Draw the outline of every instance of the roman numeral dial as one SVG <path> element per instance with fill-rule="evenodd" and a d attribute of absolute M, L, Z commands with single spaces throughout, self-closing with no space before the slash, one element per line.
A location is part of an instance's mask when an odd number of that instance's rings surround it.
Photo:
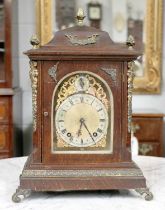
<path fill-rule="evenodd" d="M 56 113 L 55 120 L 56 129 L 61 138 L 69 145 L 76 147 L 89 147 L 94 145 L 102 139 L 107 134 L 108 122 L 108 114 L 106 109 L 103 103 L 99 99 L 92 95 L 84 93 L 78 93 L 68 97 L 67 99 L 62 102 L 58 109 Z"/>

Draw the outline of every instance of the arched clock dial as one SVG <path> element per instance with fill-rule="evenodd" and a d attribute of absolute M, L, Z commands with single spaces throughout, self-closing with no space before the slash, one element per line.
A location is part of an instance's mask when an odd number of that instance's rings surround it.
<path fill-rule="evenodd" d="M 88 94 L 77 93 L 77 94 L 72 95 L 62 102 L 58 109 L 56 113 L 55 122 L 57 131 L 59 136 L 69 145 L 76 147 L 87 147 L 92 146 L 99 142 L 107 133 L 108 123 L 108 114 L 106 109 L 103 103 L 99 99 L 92 95 Z"/>

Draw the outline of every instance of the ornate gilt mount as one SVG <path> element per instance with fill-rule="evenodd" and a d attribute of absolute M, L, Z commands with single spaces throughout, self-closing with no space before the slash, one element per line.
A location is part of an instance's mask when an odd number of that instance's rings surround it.
<path fill-rule="evenodd" d="M 33 112 L 33 130 L 35 133 L 37 126 L 37 91 L 38 81 L 38 77 L 37 62 L 35 61 L 30 61 L 30 71 L 29 73 L 31 81 L 32 93 L 32 104 L 33 108 L 32 106 L 33 110 L 32 110 Z"/>
<path fill-rule="evenodd" d="M 105 68 L 101 68 L 101 70 L 102 70 L 108 74 L 114 82 L 115 80 L 116 82 L 116 78 L 117 74 L 116 69 Z"/>
<path fill-rule="evenodd" d="M 128 70 L 127 74 L 128 78 L 128 132 L 131 133 L 132 115 L 132 100 L 133 84 L 133 80 L 135 76 L 134 69 L 134 62 L 129 62 L 128 65 Z"/>
<path fill-rule="evenodd" d="M 82 46 L 91 44 L 95 44 L 97 41 L 97 37 L 99 36 L 98 34 L 94 34 L 90 36 L 87 36 L 89 37 L 83 39 L 79 39 L 76 35 L 72 36 L 74 35 L 65 34 L 65 35 L 69 40 L 71 43 L 71 44 L 76 45 L 80 45 Z"/>
<path fill-rule="evenodd" d="M 54 66 L 49 69 L 48 72 L 49 76 L 56 82 L 57 82 L 57 78 L 55 77 L 58 75 L 56 75 L 59 63 L 58 61 Z"/>

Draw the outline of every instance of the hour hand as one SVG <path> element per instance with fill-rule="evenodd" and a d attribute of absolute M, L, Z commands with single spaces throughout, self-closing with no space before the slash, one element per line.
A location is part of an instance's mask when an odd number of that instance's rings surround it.
<path fill-rule="evenodd" d="M 82 134 L 81 131 L 84 120 L 82 117 L 80 120 L 80 127 L 77 133 L 78 135 L 78 137 Z"/>

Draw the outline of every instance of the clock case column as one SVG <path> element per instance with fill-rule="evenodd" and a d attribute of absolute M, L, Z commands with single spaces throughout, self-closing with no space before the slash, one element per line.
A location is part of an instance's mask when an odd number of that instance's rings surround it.
<path fill-rule="evenodd" d="M 130 119 L 128 112 L 130 108 L 130 87 L 132 80 L 128 73 L 129 69 L 128 64 L 137 58 L 138 52 L 123 45 L 113 43 L 109 37 L 108 33 L 90 27 L 82 26 L 78 26 L 57 32 L 53 40 L 45 46 L 26 52 L 31 61 L 31 74 L 33 97 L 33 116 L 34 120 L 33 147 L 33 152 L 29 157 L 20 177 L 20 189 L 14 196 L 18 196 L 22 189 L 35 191 L 60 191 L 83 190 L 97 190 L 120 189 L 141 189 L 146 188 L 146 181 L 141 170 L 131 159 L 131 154 L 127 146 L 130 142 L 130 135 L 128 132 L 128 119 Z M 114 98 L 114 119 L 113 154 L 51 154 L 51 117 L 52 95 L 54 89 L 60 79 L 70 72 L 79 71 L 84 70 L 97 74 L 105 80 L 112 90 Z M 93 34 L 97 34 L 98 38 L 95 43 L 79 44 L 88 42 L 84 37 L 89 37 Z M 68 39 L 66 34 L 70 34 L 70 38 L 74 38 L 73 34 L 80 37 L 77 45 L 73 44 L 73 39 Z M 110 72 L 115 68 L 116 70 L 116 79 L 113 78 Z M 50 68 L 54 66 L 54 72 L 50 73 Z M 145 189 L 143 192 L 148 193 Z"/>

